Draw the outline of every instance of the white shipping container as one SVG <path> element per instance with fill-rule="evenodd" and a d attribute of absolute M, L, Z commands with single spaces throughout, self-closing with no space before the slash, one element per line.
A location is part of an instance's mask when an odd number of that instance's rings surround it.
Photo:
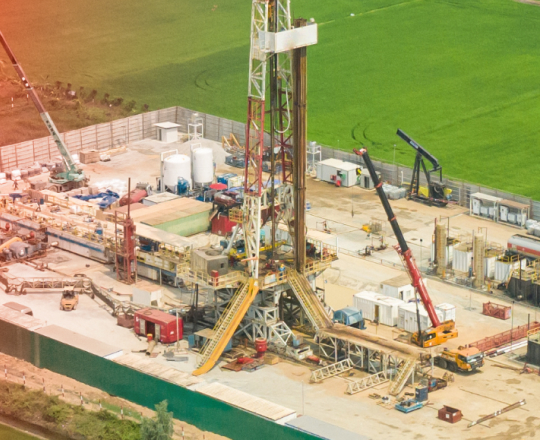
<path fill-rule="evenodd" d="M 456 308 L 454 305 L 447 303 L 443 303 L 441 304 L 435 306 L 435 308 L 438 315 L 439 310 L 440 311 L 442 315 L 442 319 L 441 320 L 442 322 L 450 320 L 456 321 Z"/>
<path fill-rule="evenodd" d="M 407 302 L 415 297 L 414 293 L 414 289 L 410 283 L 409 276 L 405 274 L 390 279 L 383 282 L 381 285 L 382 294 L 393 298 L 397 298 Z"/>
<path fill-rule="evenodd" d="M 402 300 L 386 296 L 379 293 L 367 291 L 364 291 L 353 295 L 353 306 L 362 311 L 363 318 L 373 321 L 377 321 L 382 324 L 390 326 L 396 326 L 398 322 L 399 310 L 398 311 L 399 306 L 405 304 Z"/>
<path fill-rule="evenodd" d="M 473 255 L 472 252 L 463 251 L 458 249 L 454 249 L 452 265 L 452 269 L 458 271 L 468 273 L 469 269 L 471 266 L 471 259 Z"/>
<path fill-rule="evenodd" d="M 398 327 L 408 332 L 413 333 L 418 331 L 416 303 L 407 303 L 399 306 L 399 312 Z M 420 323 L 422 331 L 433 326 L 430 320 L 423 304 L 418 304 L 420 319 Z M 442 312 L 436 309 L 436 314 L 442 322 Z"/>
<path fill-rule="evenodd" d="M 332 158 L 321 161 L 317 164 L 316 175 L 318 179 L 326 182 L 335 183 L 338 179 L 341 183 L 341 186 L 348 187 L 355 185 L 357 182 L 357 169 L 362 169 L 359 165 L 337 159 Z"/>

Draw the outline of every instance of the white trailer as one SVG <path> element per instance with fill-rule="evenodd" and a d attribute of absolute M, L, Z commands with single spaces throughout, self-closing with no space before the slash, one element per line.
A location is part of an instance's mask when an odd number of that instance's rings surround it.
<path fill-rule="evenodd" d="M 402 300 L 386 296 L 379 293 L 368 291 L 364 291 L 358 293 L 353 296 L 354 307 L 362 311 L 363 318 L 375 322 L 375 321 L 388 326 L 397 326 L 399 313 L 398 309 L 400 305 L 405 304 Z"/>
<path fill-rule="evenodd" d="M 399 306 L 398 315 L 399 313 L 398 327 L 408 332 L 413 333 L 418 331 L 418 326 L 416 302 L 404 304 Z M 424 330 L 433 326 L 423 304 L 418 304 L 420 319 L 421 330 Z M 436 313 L 440 321 L 443 322 L 442 318 L 443 314 L 440 310 L 436 309 Z"/>
<path fill-rule="evenodd" d="M 317 164 L 317 172 L 316 174 L 317 178 L 323 181 L 333 183 L 337 186 L 350 187 L 356 185 L 362 169 L 360 165 L 336 159 L 331 158 L 322 161 Z"/>

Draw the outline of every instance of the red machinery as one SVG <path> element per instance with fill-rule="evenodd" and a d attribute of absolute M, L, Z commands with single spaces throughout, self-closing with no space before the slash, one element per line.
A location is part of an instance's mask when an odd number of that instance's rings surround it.
<path fill-rule="evenodd" d="M 442 344 L 448 339 L 454 338 L 459 336 L 454 321 L 450 320 L 443 323 L 440 322 L 421 276 L 420 272 L 412 255 L 412 253 L 405 240 L 387 197 L 382 188 L 382 183 L 379 179 L 372 162 L 366 149 L 354 150 L 357 155 L 361 155 L 374 183 L 375 187 L 397 240 L 399 244 L 395 248 L 400 256 L 411 279 L 412 285 L 418 292 L 434 327 L 414 333 L 411 341 L 423 347 L 428 347 Z"/>

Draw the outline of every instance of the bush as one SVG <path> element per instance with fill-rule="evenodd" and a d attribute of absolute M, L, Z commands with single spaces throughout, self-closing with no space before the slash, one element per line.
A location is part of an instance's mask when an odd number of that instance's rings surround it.
<path fill-rule="evenodd" d="M 156 415 L 153 419 L 143 418 L 140 429 L 141 440 L 167 440 L 171 439 L 174 432 L 173 423 L 173 414 L 168 412 L 167 411 L 168 402 L 165 400 L 155 406 L 156 411 Z"/>
<path fill-rule="evenodd" d="M 124 108 L 126 111 L 131 113 L 135 108 L 136 105 L 136 101 L 132 100 L 126 104 Z"/>

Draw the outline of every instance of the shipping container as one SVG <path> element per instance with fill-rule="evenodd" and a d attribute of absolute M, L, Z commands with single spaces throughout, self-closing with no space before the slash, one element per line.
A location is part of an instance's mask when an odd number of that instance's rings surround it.
<path fill-rule="evenodd" d="M 376 321 L 382 324 L 390 326 L 396 326 L 398 321 L 398 307 L 403 304 L 406 304 L 402 300 L 386 296 L 379 293 L 368 291 L 364 291 L 354 295 L 353 297 L 354 307 L 361 311 L 363 318 L 372 321 Z"/>
<path fill-rule="evenodd" d="M 145 308 L 135 312 L 134 330 L 137 335 L 146 336 L 151 334 L 154 340 L 166 344 L 170 344 L 182 339 L 183 337 L 183 322 L 181 318 L 178 318 L 178 325 L 176 321 L 176 317 L 167 313 L 157 310 L 149 308 Z M 177 326 L 178 328 L 178 336 L 177 333 Z"/>
<path fill-rule="evenodd" d="M 318 162 L 316 172 L 317 178 L 323 181 L 333 183 L 340 186 L 348 187 L 356 185 L 358 176 L 360 175 L 361 169 L 360 165 L 332 158 L 331 158 Z"/>
<path fill-rule="evenodd" d="M 212 220 L 211 225 L 211 229 L 212 233 L 218 235 L 223 236 L 227 236 L 231 232 L 233 228 L 237 223 L 230 221 L 228 215 L 222 213 L 218 213 Z"/>
<path fill-rule="evenodd" d="M 407 274 L 403 274 L 385 281 L 381 283 L 382 294 L 393 298 L 397 298 L 407 302 L 410 300 L 415 298 L 415 293 L 409 277 Z"/>
<path fill-rule="evenodd" d="M 408 332 L 413 333 L 418 331 L 417 314 L 416 303 L 407 303 L 399 306 L 399 312 L 398 327 Z M 418 304 L 418 306 L 420 317 L 420 323 L 422 331 L 433 326 L 423 304 Z M 440 311 L 436 310 L 437 317 L 442 321 L 442 314 Z"/>
<path fill-rule="evenodd" d="M 435 308 L 438 315 L 439 310 L 440 311 L 442 315 L 442 319 L 441 320 L 442 322 L 450 320 L 456 321 L 456 308 L 454 305 L 447 303 L 443 303 L 441 304 L 435 306 Z"/>

